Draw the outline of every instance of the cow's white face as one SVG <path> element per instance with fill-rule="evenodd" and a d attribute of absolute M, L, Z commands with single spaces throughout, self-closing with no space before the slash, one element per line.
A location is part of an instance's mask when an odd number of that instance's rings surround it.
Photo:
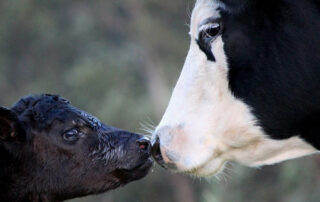
<path fill-rule="evenodd" d="M 190 49 L 180 76 L 164 116 L 154 132 L 154 141 L 159 137 L 161 154 L 165 164 L 180 171 L 202 176 L 212 175 L 222 170 L 226 161 L 236 161 L 249 166 L 257 166 L 276 163 L 288 159 L 297 157 L 315 152 L 314 148 L 297 137 L 287 139 L 279 141 L 270 139 L 258 125 L 255 117 L 251 111 L 251 108 L 240 99 L 236 98 L 230 90 L 228 78 L 228 58 L 224 50 L 224 42 L 218 30 L 223 28 L 219 22 L 220 14 L 218 10 L 219 3 L 213 0 L 198 0 L 192 14 L 190 35 L 191 39 Z M 211 51 L 214 58 L 209 59 L 207 54 L 201 49 L 198 43 L 200 34 L 211 28 L 217 31 L 216 36 L 211 39 Z"/>

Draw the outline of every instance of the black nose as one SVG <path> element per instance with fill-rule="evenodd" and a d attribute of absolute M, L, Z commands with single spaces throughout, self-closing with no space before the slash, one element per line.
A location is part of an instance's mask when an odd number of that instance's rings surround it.
<path fill-rule="evenodd" d="M 140 150 L 150 153 L 151 151 L 151 144 L 149 140 L 147 138 L 143 137 L 139 139 L 135 142 L 137 142 L 140 149 Z"/>
<path fill-rule="evenodd" d="M 157 161 L 160 166 L 166 169 L 167 169 L 167 167 L 162 157 L 160 147 L 160 141 L 159 137 L 156 137 L 153 142 L 152 149 L 152 155 L 156 161 Z"/>

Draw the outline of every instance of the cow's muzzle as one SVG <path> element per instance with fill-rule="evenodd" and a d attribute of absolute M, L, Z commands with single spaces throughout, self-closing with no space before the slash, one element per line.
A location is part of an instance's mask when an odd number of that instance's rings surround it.
<path fill-rule="evenodd" d="M 161 153 L 160 146 L 160 140 L 158 136 L 156 136 L 152 141 L 152 155 L 156 162 L 162 167 L 166 169 L 168 169 L 168 167 L 166 163 L 164 161 Z"/>

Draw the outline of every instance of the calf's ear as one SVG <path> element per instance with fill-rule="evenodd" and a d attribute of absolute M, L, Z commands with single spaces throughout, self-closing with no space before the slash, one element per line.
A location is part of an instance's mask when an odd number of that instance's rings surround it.
<path fill-rule="evenodd" d="M 22 131 L 17 115 L 11 110 L 7 108 L 3 107 L 0 106 L 0 141 L 13 141 L 17 140 L 21 138 L 21 134 L 18 134 L 22 132 Z"/>

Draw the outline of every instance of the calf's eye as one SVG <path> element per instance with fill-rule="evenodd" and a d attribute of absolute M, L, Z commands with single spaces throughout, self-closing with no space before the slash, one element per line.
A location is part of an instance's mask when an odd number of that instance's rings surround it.
<path fill-rule="evenodd" d="M 78 140 L 79 138 L 79 134 L 80 134 L 77 129 L 73 129 L 69 130 L 64 133 L 63 134 L 63 139 L 69 142 L 74 142 Z"/>

